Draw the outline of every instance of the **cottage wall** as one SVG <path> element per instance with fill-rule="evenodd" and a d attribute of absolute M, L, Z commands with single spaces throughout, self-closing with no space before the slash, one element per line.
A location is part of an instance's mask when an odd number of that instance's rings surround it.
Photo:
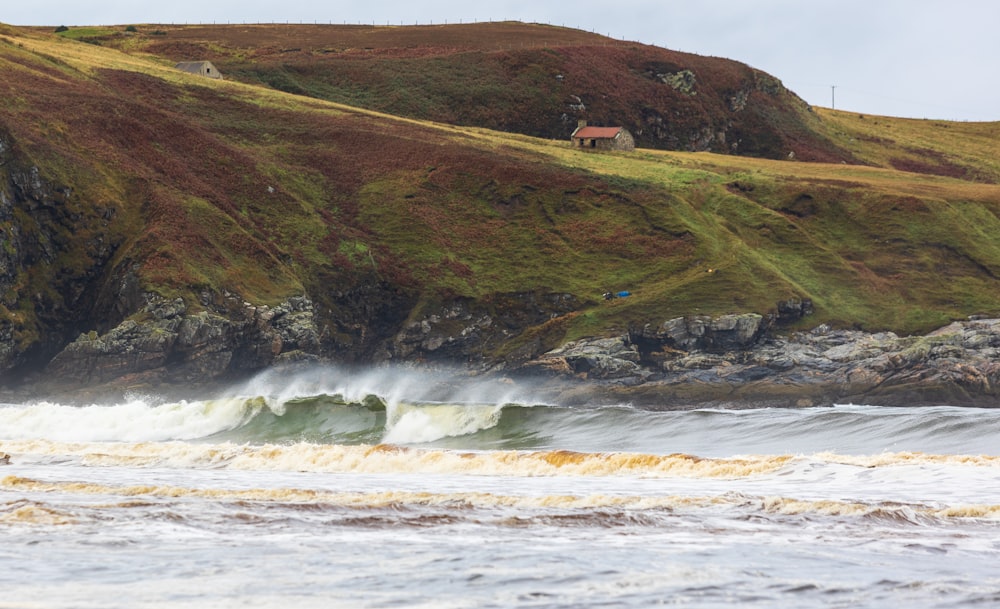
<path fill-rule="evenodd" d="M 208 61 L 199 61 L 195 62 L 181 62 L 175 65 L 177 69 L 190 73 L 214 79 L 223 79 L 222 75 L 214 65 Z"/>
<path fill-rule="evenodd" d="M 635 147 L 635 141 L 633 135 L 627 130 L 623 129 L 613 141 L 613 149 L 621 151 L 634 151 Z"/>
<path fill-rule="evenodd" d="M 622 129 L 612 138 L 597 138 L 573 137 L 572 140 L 575 147 L 586 149 L 624 151 L 633 151 L 635 148 L 635 142 L 634 138 L 629 131 Z"/>
<path fill-rule="evenodd" d="M 221 75 L 217 69 L 215 69 L 213 65 L 207 62 L 205 62 L 200 69 L 200 74 L 207 77 L 212 78 L 221 78 Z"/>

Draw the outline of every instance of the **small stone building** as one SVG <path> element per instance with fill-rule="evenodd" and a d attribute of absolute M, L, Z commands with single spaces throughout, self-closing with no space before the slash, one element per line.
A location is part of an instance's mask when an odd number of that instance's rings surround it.
<path fill-rule="evenodd" d="M 585 121 L 581 121 L 570 137 L 574 147 L 585 149 L 631 151 L 635 150 L 635 141 L 630 132 L 622 127 L 600 127 L 588 126 Z"/>
<path fill-rule="evenodd" d="M 188 61 L 177 63 L 175 68 L 193 74 L 215 79 L 223 79 L 222 75 L 214 65 L 209 61 Z"/>

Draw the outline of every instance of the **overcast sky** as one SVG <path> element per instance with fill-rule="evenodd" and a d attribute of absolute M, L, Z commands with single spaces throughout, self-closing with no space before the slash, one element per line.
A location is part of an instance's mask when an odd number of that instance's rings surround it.
<path fill-rule="evenodd" d="M 771 73 L 811 104 L 866 113 L 919 118 L 989 121 L 1000 120 L 1000 2 L 989 0 L 503 0 L 473 3 L 467 0 L 372 0 L 351 2 L 331 0 L 175 0 L 160 2 L 129 0 L 30 0 L 6 3 L 0 11 L 0 21 L 17 25 L 63 25 L 157 23 L 295 22 L 401 24 L 512 20 L 563 25 L 672 49 L 734 59 Z"/>

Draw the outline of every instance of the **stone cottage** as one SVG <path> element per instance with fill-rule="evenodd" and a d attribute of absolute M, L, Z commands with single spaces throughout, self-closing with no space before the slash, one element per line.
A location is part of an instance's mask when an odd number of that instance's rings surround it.
<path fill-rule="evenodd" d="M 630 132 L 622 127 L 602 127 L 588 126 L 586 121 L 580 121 L 578 126 L 574 131 L 571 136 L 574 147 L 585 149 L 631 151 L 635 149 L 635 141 Z"/>
<path fill-rule="evenodd" d="M 175 68 L 189 73 L 216 79 L 223 79 L 220 71 L 209 61 L 187 61 L 177 63 Z"/>

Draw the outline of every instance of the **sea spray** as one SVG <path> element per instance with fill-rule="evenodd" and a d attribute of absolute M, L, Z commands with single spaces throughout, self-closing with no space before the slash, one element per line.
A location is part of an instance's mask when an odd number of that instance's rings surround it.
<path fill-rule="evenodd" d="M 321 395 L 340 396 L 347 402 L 361 403 L 369 396 L 376 396 L 387 404 L 408 402 L 470 403 L 474 404 L 535 403 L 543 402 L 532 395 L 532 385 L 498 378 L 474 377 L 462 372 L 445 369 L 418 369 L 390 366 L 367 368 L 345 368 L 329 365 L 297 369 L 293 372 L 277 369 L 264 372 L 244 383 L 232 387 L 227 391 L 227 395 L 250 395 L 267 397 L 271 402 L 282 403 L 301 398 Z"/>

